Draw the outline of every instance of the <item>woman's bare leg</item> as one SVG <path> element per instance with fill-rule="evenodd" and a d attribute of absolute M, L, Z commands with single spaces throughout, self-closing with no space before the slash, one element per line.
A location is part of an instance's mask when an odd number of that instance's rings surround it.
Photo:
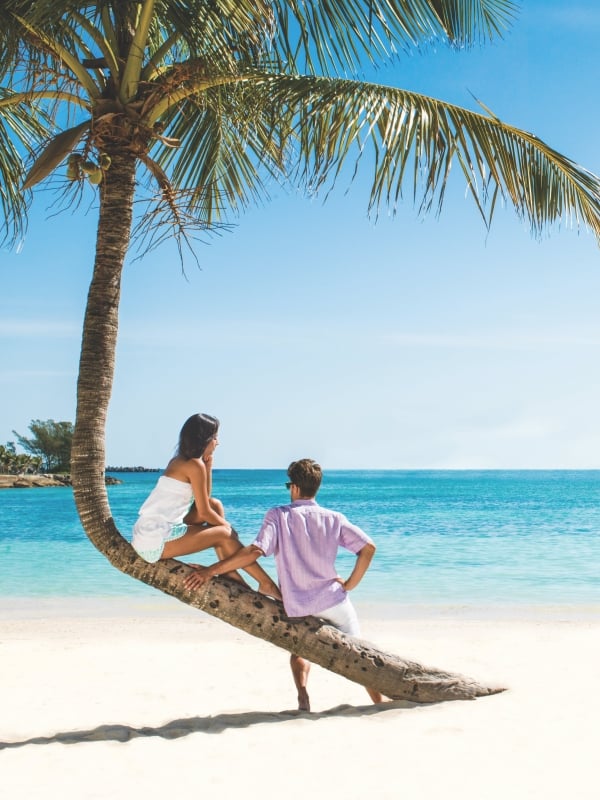
<path fill-rule="evenodd" d="M 222 545 L 214 548 L 219 561 L 221 561 L 237 552 L 237 550 L 241 548 L 241 543 L 240 546 L 232 549 Z M 226 577 L 228 577 L 247 586 L 250 586 L 237 571 L 232 571 L 222 574 Z M 231 534 L 233 537 L 237 537 L 236 533 L 232 528 Z M 234 538 L 234 542 L 238 539 Z"/>
<path fill-rule="evenodd" d="M 232 532 L 228 527 L 204 525 L 188 525 L 188 530 L 185 535 L 177 539 L 166 542 L 160 560 L 196 553 L 212 547 L 220 560 L 234 554 L 242 545 L 232 536 Z M 241 576 L 236 572 L 225 573 L 230 578 L 247 585 Z"/>
<path fill-rule="evenodd" d="M 199 525 L 206 524 L 207 521 L 201 517 L 194 502 L 185 516 L 182 521 L 188 525 Z M 211 497 L 209 500 L 209 505 L 211 506 L 212 510 L 224 519 L 225 515 L 224 507 L 221 501 L 216 498 Z"/>
<path fill-rule="evenodd" d="M 235 531 L 224 526 L 188 525 L 188 530 L 182 537 L 166 542 L 161 556 L 161 560 L 200 552 L 211 547 L 215 549 L 218 559 L 222 560 L 236 553 L 242 546 Z M 258 583 L 258 591 L 269 596 L 281 599 L 281 595 L 276 584 L 259 565 L 254 564 L 245 569 Z M 236 571 L 225 574 L 231 578 L 247 585 L 241 576 Z"/>
<path fill-rule="evenodd" d="M 268 596 L 281 600 L 282 598 L 279 588 L 260 565 L 255 563 L 242 569 L 247 573 L 258 583 L 257 591 Z M 232 528 L 231 532 L 232 536 L 227 542 L 215 548 L 220 561 L 234 554 L 243 547 L 239 539 L 237 532 Z M 245 583 L 236 571 L 235 573 L 225 573 Z"/>
<path fill-rule="evenodd" d="M 261 566 L 255 563 L 243 569 L 258 583 L 257 592 L 282 600 L 281 594 L 277 585 L 269 576 Z M 226 541 L 220 541 L 216 544 L 206 544 L 197 550 L 176 553 L 182 555 L 191 552 L 197 552 L 208 547 L 214 547 L 220 561 L 232 555 L 242 547 L 237 532 L 232 527 L 231 534 Z M 209 530 L 206 525 L 206 521 L 201 518 L 194 502 L 183 521 L 189 528 L 198 527 L 205 531 Z M 225 512 L 223 504 L 218 498 L 210 497 L 209 503 L 213 511 L 225 519 Z M 231 572 L 228 576 L 245 583 L 237 572 Z M 163 550 L 163 558 L 174 557 L 175 553 L 167 556 Z M 215 526 L 209 529 L 214 530 L 223 526 Z M 182 539 L 186 538 L 187 534 Z"/>
<path fill-rule="evenodd" d="M 258 583 L 257 592 L 282 600 L 282 597 L 279 588 L 259 564 L 255 563 L 243 569 Z"/>
<path fill-rule="evenodd" d="M 216 513 L 225 518 L 225 513 L 223 503 L 217 498 L 212 497 L 208 499 L 211 507 Z"/>
<path fill-rule="evenodd" d="M 253 564 L 244 569 L 258 584 L 257 591 L 280 600 L 281 596 L 278 586 L 259 564 Z M 230 541 L 233 545 L 228 544 L 208 545 L 214 547 L 220 560 L 232 555 L 242 547 L 237 532 L 232 527 Z M 204 524 L 206 531 L 206 521 L 201 519 L 194 503 L 183 521 L 190 527 Z M 212 509 L 221 516 L 225 515 L 223 503 L 218 499 L 212 497 L 208 500 Z M 229 577 L 245 583 L 238 573 L 229 573 Z"/>
<path fill-rule="evenodd" d="M 165 542 L 161 559 L 171 558 L 200 552 L 206 549 L 221 547 L 228 541 L 232 541 L 230 529 L 223 525 L 212 526 L 192 524 L 188 526 L 188 530 L 182 537 Z M 237 551 L 239 544 L 230 554 Z"/>

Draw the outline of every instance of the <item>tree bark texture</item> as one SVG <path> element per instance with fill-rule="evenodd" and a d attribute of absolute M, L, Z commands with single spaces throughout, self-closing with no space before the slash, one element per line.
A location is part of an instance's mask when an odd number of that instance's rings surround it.
<path fill-rule="evenodd" d="M 113 160 L 100 187 L 100 206 L 94 269 L 89 291 L 84 321 L 77 390 L 77 409 L 71 456 L 71 470 L 75 502 L 84 529 L 101 552 L 107 554 L 113 543 L 112 532 L 113 526 L 107 524 L 112 518 L 105 486 L 105 437 L 106 421 L 113 384 L 118 327 L 118 316 L 122 270 L 130 239 L 135 180 L 136 158 L 123 148 L 106 149 Z"/>

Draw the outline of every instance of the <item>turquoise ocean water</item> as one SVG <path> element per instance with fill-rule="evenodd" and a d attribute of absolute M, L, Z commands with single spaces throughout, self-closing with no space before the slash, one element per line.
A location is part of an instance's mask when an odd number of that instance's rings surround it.
<path fill-rule="evenodd" d="M 354 594 L 357 603 L 470 606 L 509 605 L 600 605 L 600 471 L 326 471 L 318 502 L 339 509 L 373 536 L 378 548 L 373 565 Z M 93 547 L 81 529 L 69 488 L 0 490 L 0 607 L 22 599 L 32 602 L 42 598 L 135 598 L 155 596 L 156 591 L 116 571 Z M 213 491 L 225 504 L 227 514 L 245 544 L 251 541 L 268 507 L 288 501 L 284 470 L 215 470 Z M 116 523 L 127 538 L 140 506 L 158 477 L 158 473 L 120 473 L 121 485 L 108 487 L 110 503 Z M 343 554 L 339 561 L 339 574 L 348 575 L 355 557 Z M 209 564 L 214 557 L 206 553 L 195 559 Z M 272 559 L 263 559 L 262 564 L 273 575 Z"/>

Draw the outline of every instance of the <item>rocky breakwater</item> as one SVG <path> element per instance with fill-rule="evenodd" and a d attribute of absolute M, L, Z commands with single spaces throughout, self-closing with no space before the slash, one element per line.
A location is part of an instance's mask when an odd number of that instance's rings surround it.
<path fill-rule="evenodd" d="M 5 488 L 25 488 L 48 487 L 71 487 L 72 483 L 70 475 L 66 474 L 53 474 L 11 475 L 5 474 L 0 476 L 0 489 Z M 106 476 L 105 480 L 107 485 L 121 484 L 122 481 L 111 476 Z"/>

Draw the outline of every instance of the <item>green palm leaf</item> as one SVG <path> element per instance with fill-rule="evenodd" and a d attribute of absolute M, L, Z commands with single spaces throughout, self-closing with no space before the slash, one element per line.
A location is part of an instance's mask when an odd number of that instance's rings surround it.
<path fill-rule="evenodd" d="M 375 213 L 383 205 L 394 210 L 406 191 L 422 210 L 441 209 L 453 166 L 458 168 L 487 225 L 491 220 L 498 196 L 510 202 L 537 235 L 548 224 L 559 220 L 589 226 L 600 239 L 600 180 L 531 134 L 502 123 L 496 116 L 473 112 L 423 95 L 384 86 L 324 78 L 248 74 L 245 81 L 221 86 L 189 100 L 170 112 L 168 134 L 182 140 L 180 150 L 156 155 L 164 167 L 170 168 L 174 186 L 187 192 L 205 213 L 222 211 L 224 197 L 235 208 L 265 195 L 269 176 L 301 183 L 310 191 L 333 186 L 346 165 L 353 170 L 365 160 L 373 177 L 368 208 Z"/>
<path fill-rule="evenodd" d="M 402 50 L 412 49 L 434 40 L 443 40 L 456 47 L 468 47 L 501 34 L 510 24 L 516 13 L 516 4 L 510 0 L 472 0 L 466 3 L 459 0 L 331 0 L 327 3 L 273 2 L 277 34 L 277 49 L 286 55 L 289 71 L 334 73 L 347 72 L 355 73 L 365 60 L 374 64 Z"/>
<path fill-rule="evenodd" d="M 72 106 L 86 105 L 94 121 L 103 120 L 96 148 L 100 148 L 112 118 L 125 147 L 161 167 L 161 193 L 167 186 L 171 208 L 179 192 L 187 220 L 193 214 L 205 224 L 267 196 L 272 179 L 295 182 L 309 191 L 331 188 L 341 176 L 368 167 L 372 178 L 368 206 L 374 214 L 384 205 L 392 209 L 407 195 L 424 211 L 441 209 L 454 172 L 462 175 L 487 225 L 500 198 L 510 202 L 536 233 L 557 219 L 588 225 L 598 235 L 598 179 L 530 134 L 504 124 L 491 113 L 478 113 L 407 91 L 328 76 L 334 70 L 355 71 L 361 64 L 439 39 L 461 48 L 501 34 L 516 13 L 513 0 L 330 0 L 326 3 L 274 0 L 190 0 L 174 3 L 165 0 L 78 2 L 7 0 L 0 8 L 0 69 L 18 71 L 35 86 L 39 74 L 58 75 L 56 90 L 31 93 L 54 116 L 65 101 Z M 58 140 L 30 170 L 26 187 L 47 175 L 67 151 Z M 178 150 L 170 149 L 170 138 L 181 141 Z M 82 119 L 79 107 L 70 127 Z M 88 143 L 93 150 L 96 122 Z"/>
<path fill-rule="evenodd" d="M 181 146 L 176 150 L 158 152 L 156 156 L 164 167 L 169 170 L 174 186 L 185 194 L 188 210 L 199 215 L 208 222 L 219 219 L 228 209 L 236 210 L 268 197 L 268 180 L 274 176 L 283 177 L 286 173 L 286 144 L 281 138 L 281 131 L 285 129 L 284 115 L 290 116 L 284 109 L 276 125 L 269 97 L 251 82 L 235 83 L 217 86 L 197 96 L 191 96 L 166 116 L 168 135 L 181 140 Z"/>
<path fill-rule="evenodd" d="M 67 157 L 90 127 L 90 121 L 88 120 L 76 126 L 58 134 L 46 145 L 29 170 L 23 185 L 24 190 L 28 189 L 45 178 Z"/>
<path fill-rule="evenodd" d="M 23 172 L 23 157 L 31 151 L 32 143 L 41 138 L 47 130 L 46 126 L 48 122 L 41 113 L 37 113 L 27 102 L 13 102 L 12 93 L 0 87 L 0 203 L 2 211 L 3 231 L 0 240 L 13 241 L 20 238 L 24 231 L 25 223 L 26 202 L 21 187 Z"/>

